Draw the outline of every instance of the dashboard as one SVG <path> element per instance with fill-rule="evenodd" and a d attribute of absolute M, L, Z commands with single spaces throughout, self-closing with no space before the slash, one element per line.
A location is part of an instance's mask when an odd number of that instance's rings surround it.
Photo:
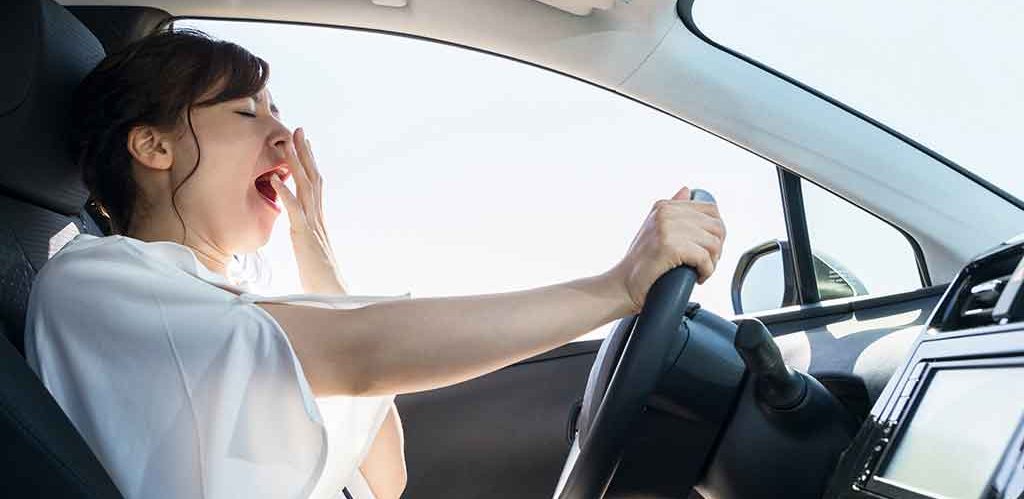
<path fill-rule="evenodd" d="M 1024 494 L 1024 290 L 1024 243 L 1002 245 L 977 257 L 958 274 L 933 312 L 896 374 L 891 378 L 850 445 L 840 457 L 825 494 L 826 498 L 932 499 L 937 498 L 1021 498 Z"/>

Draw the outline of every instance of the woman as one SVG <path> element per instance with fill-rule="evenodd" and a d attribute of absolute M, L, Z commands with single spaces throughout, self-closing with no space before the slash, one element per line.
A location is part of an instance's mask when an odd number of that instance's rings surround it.
<path fill-rule="evenodd" d="M 321 200 L 323 182 L 304 131 L 286 129 L 266 87 L 269 65 L 240 47 L 193 31 L 169 31 L 150 36 L 106 57 L 76 90 L 73 123 L 75 153 L 94 201 L 108 217 L 114 236 L 79 236 L 58 252 L 38 274 L 30 299 L 26 330 L 26 353 L 30 363 L 127 497 L 398 497 L 406 485 L 401 430 L 393 395 L 442 387 L 477 377 L 563 344 L 605 323 L 640 311 L 649 287 L 665 271 L 683 264 L 697 268 L 701 283 L 712 274 L 726 233 L 715 205 L 689 201 L 687 188 L 655 204 L 622 260 L 602 274 L 525 291 L 453 298 L 347 297 L 325 232 Z M 292 242 L 305 295 L 273 298 L 257 295 L 239 274 L 236 256 L 253 252 L 268 242 L 274 222 L 284 209 L 290 221 Z M 290 176 L 296 180 L 294 194 L 281 182 Z"/>

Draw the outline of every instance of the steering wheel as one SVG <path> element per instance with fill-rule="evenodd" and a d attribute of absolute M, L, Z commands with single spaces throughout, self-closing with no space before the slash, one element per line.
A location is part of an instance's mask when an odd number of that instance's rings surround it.
<path fill-rule="evenodd" d="M 666 369 L 670 368 L 681 347 L 679 330 L 698 274 L 691 266 L 679 266 L 661 275 L 650 287 L 640 314 L 620 320 L 612 334 L 603 341 L 589 375 L 581 410 L 577 433 L 554 493 L 553 499 L 590 499 L 603 497 L 617 466 L 631 426 Z M 709 192 L 698 189 L 691 192 L 691 200 L 715 203 Z"/>

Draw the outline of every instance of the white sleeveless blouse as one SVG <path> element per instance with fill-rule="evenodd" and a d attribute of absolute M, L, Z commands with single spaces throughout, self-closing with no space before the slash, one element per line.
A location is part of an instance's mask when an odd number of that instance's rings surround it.
<path fill-rule="evenodd" d="M 254 302 L 287 302 L 311 306 L 351 309 L 382 301 L 410 298 L 410 294 L 391 296 L 292 295 L 271 298 L 255 294 L 246 286 L 234 284 L 200 264 L 191 249 L 173 242 L 146 242 L 125 236 L 99 237 L 81 233 L 54 255 L 37 275 L 28 303 L 25 343 L 27 360 L 110 474 L 125 498 L 344 498 L 343 487 L 356 499 L 373 498 L 359 468 L 393 401 L 394 396 L 314 398 L 299 361 L 279 323 Z"/>

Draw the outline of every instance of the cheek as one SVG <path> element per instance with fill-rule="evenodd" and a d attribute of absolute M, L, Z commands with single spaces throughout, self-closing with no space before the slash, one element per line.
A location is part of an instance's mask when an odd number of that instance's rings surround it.
<path fill-rule="evenodd" d="M 255 187 L 251 181 L 255 171 L 255 162 L 253 155 L 236 147 L 212 147 L 205 144 L 202 151 L 202 163 L 196 171 L 194 180 L 200 180 L 203 185 L 204 195 L 209 198 L 211 203 L 218 204 L 223 207 L 243 201 Z"/>
<path fill-rule="evenodd" d="M 201 163 L 195 173 L 187 182 L 178 197 L 180 207 L 185 205 L 187 196 L 192 216 L 200 218 L 211 230 L 236 243 L 257 239 L 273 228 L 277 215 L 260 196 L 253 183 L 259 164 L 262 142 L 244 131 L 225 123 L 220 126 L 207 127 L 200 135 Z M 183 169 L 185 175 L 196 160 L 193 153 L 190 164 Z"/>
<path fill-rule="evenodd" d="M 219 229 L 229 225 L 236 224 L 251 210 L 250 205 L 252 204 L 246 183 L 247 176 L 237 172 L 231 172 L 217 164 L 204 162 L 179 191 L 177 198 L 179 209 L 188 208 L 192 216 L 206 220 L 208 224 Z"/>

